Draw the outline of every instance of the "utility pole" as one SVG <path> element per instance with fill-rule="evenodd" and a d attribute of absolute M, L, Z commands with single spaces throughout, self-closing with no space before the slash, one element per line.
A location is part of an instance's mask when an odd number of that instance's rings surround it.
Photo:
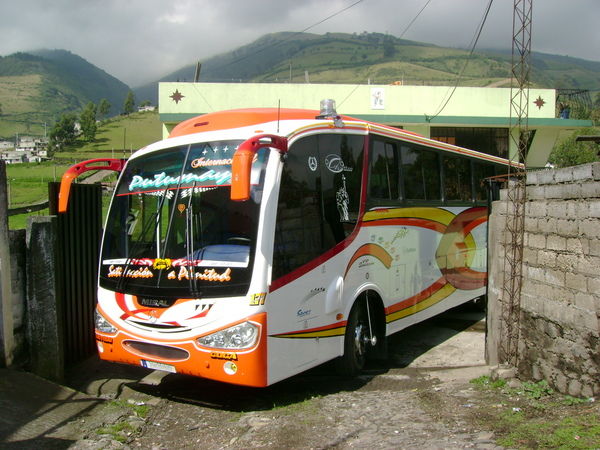
<path fill-rule="evenodd" d="M 512 163 L 523 163 L 523 169 L 510 165 L 507 192 L 507 205 L 506 232 L 501 317 L 502 323 L 500 353 L 499 357 L 501 362 L 514 366 L 518 364 L 518 353 L 520 329 L 522 272 L 526 175 L 525 177 L 526 161 L 530 135 L 528 125 L 529 88 L 532 12 L 532 0 L 514 0 L 513 17 L 512 68 L 510 118 L 510 137 L 517 152 L 510 158 Z"/>

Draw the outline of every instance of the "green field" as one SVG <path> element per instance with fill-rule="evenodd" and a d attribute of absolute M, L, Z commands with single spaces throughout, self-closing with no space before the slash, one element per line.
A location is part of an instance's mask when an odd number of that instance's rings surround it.
<path fill-rule="evenodd" d="M 128 116 L 119 116 L 103 122 L 99 128 L 94 142 L 88 143 L 79 140 L 74 147 L 55 154 L 55 159 L 62 160 L 82 160 L 100 157 L 127 157 L 134 151 L 162 138 L 162 128 L 158 113 L 154 112 L 145 112 L 143 113 L 135 113 Z"/>
<path fill-rule="evenodd" d="M 53 161 L 41 163 L 12 164 L 7 166 L 8 194 L 9 209 L 25 206 L 42 202 L 48 199 L 48 183 L 54 181 L 60 181 L 63 174 L 72 164 L 89 159 L 108 157 L 128 157 L 130 152 L 161 139 L 161 126 L 157 113 L 136 113 L 131 115 L 114 118 L 101 125 L 96 136 L 96 141 L 91 143 L 77 142 L 75 146 L 63 152 L 56 153 Z M 15 229 L 26 228 L 28 214 L 9 216 L 9 229 Z M 49 214 L 46 210 L 31 214 Z M 125 151 L 122 149 L 125 136 Z"/>

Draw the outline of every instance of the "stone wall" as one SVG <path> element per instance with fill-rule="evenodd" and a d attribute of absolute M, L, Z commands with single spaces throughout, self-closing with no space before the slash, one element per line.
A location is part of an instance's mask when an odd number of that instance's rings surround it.
<path fill-rule="evenodd" d="M 600 162 L 569 168 L 528 172 L 526 186 L 525 225 L 523 255 L 519 346 L 517 369 L 520 377 L 537 380 L 545 379 L 560 392 L 576 396 L 589 397 L 600 394 Z M 494 203 L 495 210 L 490 219 L 491 260 L 497 262 L 490 265 L 490 326 L 491 334 L 487 353 L 503 362 L 499 344 L 504 337 L 499 331 L 503 326 L 501 285 L 504 255 L 502 241 L 507 238 L 503 230 L 507 203 L 502 201 Z"/>

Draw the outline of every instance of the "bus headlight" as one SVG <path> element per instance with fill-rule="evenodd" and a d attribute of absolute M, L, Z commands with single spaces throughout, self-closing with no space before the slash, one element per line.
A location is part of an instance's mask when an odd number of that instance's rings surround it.
<path fill-rule="evenodd" d="M 251 347 L 256 343 L 259 334 L 259 330 L 258 326 L 250 322 L 244 322 L 242 323 L 197 339 L 197 343 L 202 346 L 214 348 L 229 349 L 243 349 Z"/>
<path fill-rule="evenodd" d="M 109 334 L 113 334 L 117 332 L 117 329 L 100 314 L 96 308 L 95 313 L 95 328 L 100 332 Z"/>

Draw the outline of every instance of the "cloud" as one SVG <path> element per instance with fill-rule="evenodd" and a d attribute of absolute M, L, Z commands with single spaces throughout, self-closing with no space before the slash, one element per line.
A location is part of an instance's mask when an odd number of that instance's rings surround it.
<path fill-rule="evenodd" d="M 73 52 L 133 86 L 156 79 L 181 67 L 248 43 L 267 33 L 279 31 L 300 31 L 353 4 L 357 0 L 256 0 L 250 1 L 228 0 L 172 0 L 168 2 L 160 0 L 21 0 L 17 2 L 5 1 L 0 6 L 0 55 L 40 48 L 63 48 Z M 431 0 L 417 20 L 409 28 L 408 25 L 428 0 L 364 0 L 349 9 L 310 29 L 312 33 L 339 32 L 360 33 L 364 31 L 386 33 L 414 40 L 452 47 L 467 47 L 471 41 L 489 0 Z M 545 0 L 533 4 L 532 50 L 599 60 L 600 36 L 595 22 L 600 15 L 600 0 Z M 512 2 L 504 0 L 494 2 L 477 48 L 499 48 L 510 49 L 512 36 Z"/>

